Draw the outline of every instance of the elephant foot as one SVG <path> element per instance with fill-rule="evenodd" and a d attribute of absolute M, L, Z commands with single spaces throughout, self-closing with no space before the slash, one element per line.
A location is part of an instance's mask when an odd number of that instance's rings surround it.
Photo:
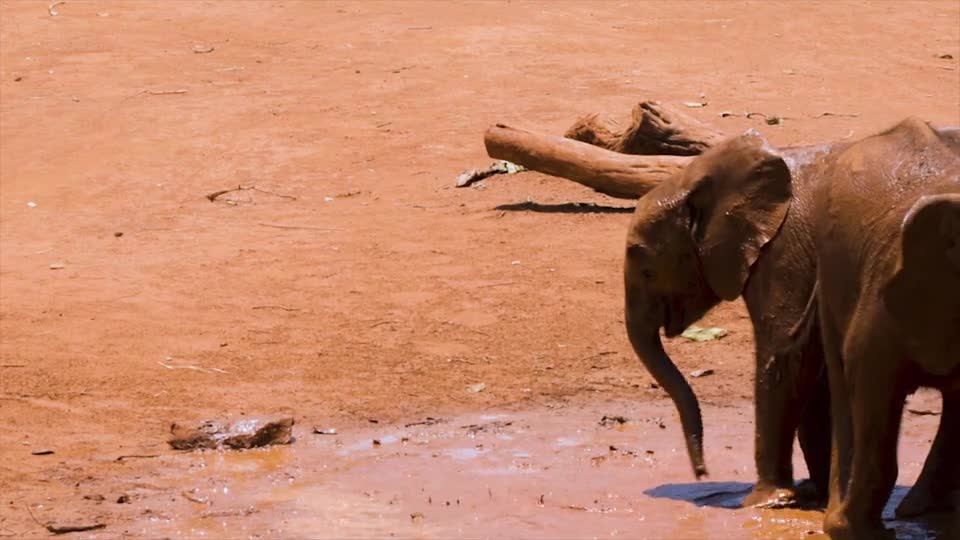
<path fill-rule="evenodd" d="M 897 507 L 895 513 L 896 517 L 900 519 L 914 518 L 926 514 L 949 511 L 956 509 L 960 498 L 960 490 L 953 492 L 938 493 L 927 486 L 915 485 L 908 493 Z"/>
<path fill-rule="evenodd" d="M 859 540 L 863 539 L 890 540 L 896 540 L 896 534 L 894 530 L 886 528 L 881 523 L 873 525 L 866 523 L 852 523 L 844 516 L 837 512 L 828 512 L 824 520 L 824 532 L 828 535 L 831 540 Z"/>
<path fill-rule="evenodd" d="M 822 489 L 812 479 L 805 479 L 797 484 L 796 489 L 796 495 L 799 507 L 806 509 L 822 509 L 827 505 L 828 494 Z"/>
<path fill-rule="evenodd" d="M 792 489 L 788 488 L 780 488 L 773 486 L 758 485 L 744 498 L 743 507 L 764 508 L 789 508 L 798 506 L 798 500 L 796 492 Z"/>

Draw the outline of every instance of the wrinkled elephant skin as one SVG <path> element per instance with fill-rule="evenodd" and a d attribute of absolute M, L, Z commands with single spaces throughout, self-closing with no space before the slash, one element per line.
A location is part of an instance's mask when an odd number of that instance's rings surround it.
<path fill-rule="evenodd" d="M 826 379 L 820 327 L 816 319 L 815 287 L 817 274 L 813 210 L 817 185 L 835 181 L 826 168 L 855 143 L 773 149 L 754 131 L 726 140 L 692 161 L 682 173 L 654 187 L 639 200 L 627 237 L 625 264 L 625 319 L 628 335 L 639 358 L 675 401 L 684 427 L 688 452 L 697 478 L 706 472 L 702 428 L 697 397 L 660 345 L 660 328 L 669 337 L 677 335 L 721 301 L 743 296 L 754 328 L 756 347 L 755 404 L 755 462 L 758 479 L 752 493 L 744 500 L 746 505 L 777 506 L 795 503 L 799 490 L 824 500 L 827 491 L 830 462 L 830 398 Z M 798 437 L 814 486 L 794 486 L 792 458 L 794 436 Z M 955 155 L 960 154 L 960 130 L 946 128 L 937 133 Z M 916 489 L 907 500 L 913 500 L 916 514 L 930 507 L 928 497 Z"/>
<path fill-rule="evenodd" d="M 960 341 L 960 158 L 952 145 L 956 142 L 917 119 L 907 119 L 888 131 L 863 140 L 832 156 L 824 174 L 833 180 L 817 185 L 814 209 L 819 293 L 817 299 L 829 378 L 833 424 L 833 445 L 829 500 L 824 529 L 834 540 L 893 537 L 882 525 L 881 512 L 897 480 L 897 442 L 905 397 L 921 386 L 939 388 L 944 398 L 940 427 L 919 480 L 897 511 L 902 516 L 949 504 L 960 487 Z"/>

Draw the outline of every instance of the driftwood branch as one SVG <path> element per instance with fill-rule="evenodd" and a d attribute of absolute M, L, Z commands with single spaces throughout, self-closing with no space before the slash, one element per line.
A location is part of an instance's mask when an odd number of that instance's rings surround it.
<path fill-rule="evenodd" d="M 652 101 L 643 101 L 633 108 L 630 125 L 620 130 L 615 122 L 602 119 L 595 114 L 582 117 L 561 137 L 538 134 L 497 124 L 486 131 L 484 140 L 489 157 L 506 160 L 531 170 L 568 179 L 612 197 L 627 199 L 637 199 L 662 181 L 683 170 L 691 159 L 723 139 L 722 133 L 673 108 Z"/>
<path fill-rule="evenodd" d="M 724 134 L 671 107 L 651 101 L 637 103 L 633 109 L 630 123 L 621 130 L 615 121 L 606 120 L 595 114 L 584 116 L 566 131 L 564 138 L 515 129 L 499 124 L 486 130 L 484 140 L 488 154 L 494 158 L 506 160 L 532 170 L 577 182 L 609 196 L 626 199 L 637 199 L 664 180 L 681 171 L 693 157 L 702 153 L 725 138 Z M 960 153 L 960 128 L 939 128 L 940 136 Z M 813 117 L 838 116 L 842 114 L 826 112 Z"/>
<path fill-rule="evenodd" d="M 532 170 L 571 180 L 613 197 L 627 199 L 637 199 L 660 182 L 681 171 L 692 158 L 687 156 L 658 155 L 654 156 L 636 156 L 619 153 L 567 138 L 538 134 L 499 124 L 487 130 L 484 140 L 488 154 L 493 158 L 506 160 Z"/>
<path fill-rule="evenodd" d="M 676 155 L 691 156 L 701 154 L 708 148 L 723 139 L 723 134 L 676 109 L 653 101 L 642 101 L 633 108 L 630 125 L 618 131 L 618 123 L 610 119 L 605 119 L 596 114 L 584 116 L 568 129 L 563 136 L 620 153 L 642 155 Z"/>

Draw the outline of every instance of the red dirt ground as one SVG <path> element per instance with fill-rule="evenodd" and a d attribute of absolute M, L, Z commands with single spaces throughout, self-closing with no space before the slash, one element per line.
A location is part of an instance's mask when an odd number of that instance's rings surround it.
<path fill-rule="evenodd" d="M 485 189 L 453 189 L 453 179 L 463 169 L 487 164 L 481 133 L 493 122 L 558 134 L 583 113 L 606 112 L 623 118 L 639 99 L 709 102 L 690 114 L 729 133 L 756 126 L 776 145 L 865 136 L 911 114 L 945 125 L 960 125 L 960 5 L 956 2 L 399 3 L 353 2 L 67 2 L 50 17 L 46 1 L 3 1 L 0 10 L 0 239 L 0 484 L 3 488 L 0 534 L 45 534 L 24 511 L 89 478 L 109 484 L 116 467 L 91 455 L 169 453 L 164 441 L 169 424 L 229 416 L 293 414 L 302 426 L 405 422 L 421 417 L 629 400 L 637 405 L 665 399 L 630 351 L 622 328 L 620 270 L 627 213 L 501 210 L 496 207 L 534 200 L 544 211 L 570 201 L 628 207 L 563 180 L 532 173 L 487 179 Z M 740 302 L 716 308 L 703 323 L 730 329 L 730 337 L 701 345 L 674 340 L 667 346 L 683 370 L 712 367 L 716 375 L 692 381 L 705 405 L 749 411 L 752 373 L 752 331 Z M 760 118 L 719 118 L 720 111 L 757 111 L 786 118 L 781 126 L 766 126 Z M 211 203 L 204 195 L 241 184 L 258 188 L 228 194 Z M 208 370 L 169 369 L 162 364 L 202 366 Z M 470 394 L 465 387 L 481 381 L 486 390 Z M 214 47 L 212 53 L 193 52 L 198 43 Z"/>

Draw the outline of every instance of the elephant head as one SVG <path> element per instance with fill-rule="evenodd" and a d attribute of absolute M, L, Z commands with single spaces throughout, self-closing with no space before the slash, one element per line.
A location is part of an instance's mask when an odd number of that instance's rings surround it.
<path fill-rule="evenodd" d="M 702 445 L 703 429 L 698 401 L 688 383 L 664 350 L 660 338 L 661 326 L 667 338 L 678 335 L 722 300 L 733 300 L 741 294 L 760 251 L 777 233 L 787 213 L 791 197 L 790 171 L 784 161 L 754 129 L 743 135 L 726 140 L 691 161 L 684 171 L 657 186 L 639 200 L 628 232 L 625 262 L 625 321 L 629 338 L 636 353 L 651 374 L 672 398 L 679 412 L 689 455 L 697 478 L 706 474 Z"/>

